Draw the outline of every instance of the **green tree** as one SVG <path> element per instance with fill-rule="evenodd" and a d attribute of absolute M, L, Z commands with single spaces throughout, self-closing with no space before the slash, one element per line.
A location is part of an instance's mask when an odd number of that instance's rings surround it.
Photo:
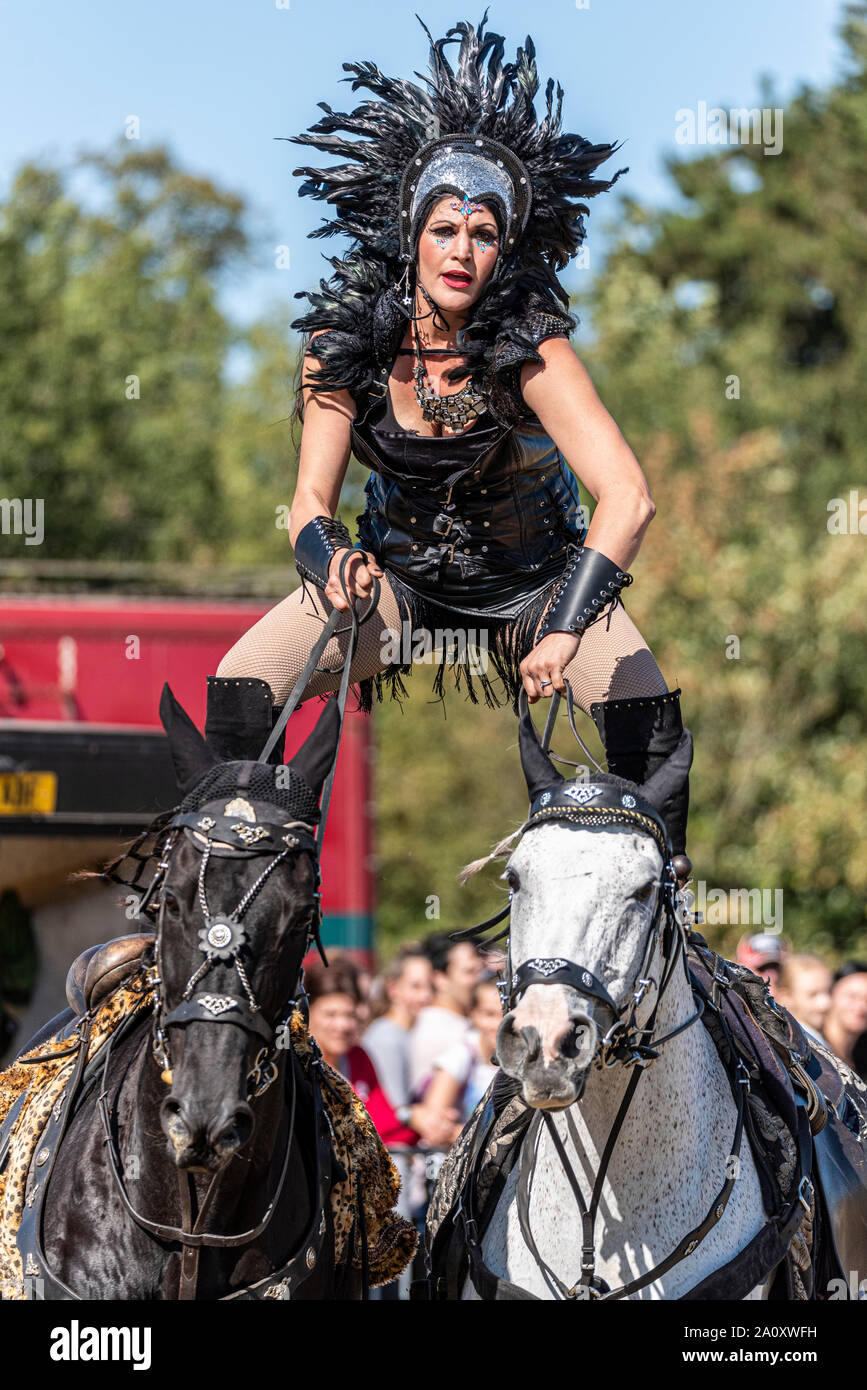
<path fill-rule="evenodd" d="M 216 304 L 219 275 L 247 250 L 240 199 L 177 169 L 165 148 L 139 151 L 123 142 L 113 154 L 84 154 L 78 162 L 96 178 L 108 205 L 94 213 L 73 200 L 59 171 L 30 164 L 19 169 L 0 215 L 0 297 L 6 349 L 0 369 L 0 428 L 4 495 L 44 499 L 45 537 L 38 558 L 165 559 L 209 560 L 230 530 L 217 488 L 216 449 L 223 425 L 225 356 L 237 334 Z M 21 537 L 3 536 L 2 554 L 21 554 Z"/>

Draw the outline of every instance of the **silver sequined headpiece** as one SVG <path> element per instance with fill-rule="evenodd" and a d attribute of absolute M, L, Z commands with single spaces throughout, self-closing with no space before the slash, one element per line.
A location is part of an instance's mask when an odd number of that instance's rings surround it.
<path fill-rule="evenodd" d="M 508 147 L 492 139 L 473 135 L 453 134 L 433 139 L 420 149 L 405 170 L 401 181 L 399 201 L 401 253 L 405 261 L 412 260 L 414 233 L 418 214 L 428 195 L 436 191 L 454 192 L 473 201 L 494 203 L 499 206 L 505 231 L 505 250 L 511 249 L 526 227 L 532 200 L 531 180 L 526 167 Z"/>

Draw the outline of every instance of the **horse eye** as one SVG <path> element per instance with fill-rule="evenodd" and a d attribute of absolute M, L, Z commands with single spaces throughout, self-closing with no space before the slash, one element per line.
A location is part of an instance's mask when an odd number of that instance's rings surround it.
<path fill-rule="evenodd" d="M 652 881 L 639 889 L 632 895 L 637 901 L 644 902 L 650 898 L 654 887 L 654 882 Z"/>
<path fill-rule="evenodd" d="M 516 892 L 520 886 L 520 881 L 519 876 L 514 869 L 507 869 L 502 876 L 506 881 L 511 891 Z"/>

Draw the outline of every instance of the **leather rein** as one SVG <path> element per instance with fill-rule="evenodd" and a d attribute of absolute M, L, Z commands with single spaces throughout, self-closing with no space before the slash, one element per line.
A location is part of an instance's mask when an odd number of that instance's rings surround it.
<path fill-rule="evenodd" d="M 507 976 L 500 988 L 504 1015 L 512 1009 L 528 986 L 562 984 L 603 1005 L 615 1019 L 605 1036 L 599 1039 L 591 1064 L 601 1069 L 619 1065 L 633 1070 L 608 1135 L 594 1180 L 589 1203 L 585 1200 L 565 1146 L 550 1113 L 538 1109 L 524 1138 L 516 1189 L 517 1214 L 523 1238 L 539 1268 L 564 1299 L 614 1300 L 627 1297 L 649 1284 L 692 1253 L 723 1216 L 736 1180 L 728 1176 L 701 1223 L 683 1238 L 669 1256 L 642 1275 L 612 1290 L 596 1272 L 595 1225 L 606 1174 L 619 1136 L 643 1073 L 658 1057 L 660 1048 L 698 1022 L 704 1011 L 704 997 L 694 988 L 695 1012 L 663 1036 L 653 1037 L 658 1009 L 681 957 L 685 960 L 687 912 L 678 902 L 678 885 L 669 848 L 659 816 L 649 816 L 635 797 L 626 797 L 627 804 L 610 814 L 654 836 L 665 864 L 634 990 L 618 1005 L 601 982 L 589 969 L 564 957 L 533 957 L 513 971 L 509 944 Z M 579 1209 L 582 1225 L 581 1275 L 568 1286 L 542 1259 L 530 1229 L 529 1208 L 536 1145 L 543 1126 L 547 1129 Z M 496 1276 L 483 1261 L 474 1194 L 475 1163 L 454 1215 L 463 1225 L 472 1284 L 482 1299 L 534 1300 L 536 1295 Z M 543 823 L 554 821 L 587 824 L 579 808 L 582 799 L 579 785 L 574 806 L 560 804 L 536 806 L 512 839 Z M 728 1152 L 737 1160 L 743 1138 L 745 1089 L 749 1087 L 749 1075 L 740 1061 L 734 1076 L 728 1075 L 737 1112 L 734 1136 Z M 454 938 L 488 944 L 509 934 L 509 927 L 487 939 L 483 933 L 510 913 L 512 893 L 503 911 L 475 926 L 452 934 Z M 657 990 L 653 1007 L 643 1028 L 636 1024 L 636 1010 L 651 989 Z M 554 692 L 541 745 L 547 753 L 560 695 Z M 566 683 L 570 725 L 585 754 L 596 763 L 575 730 L 572 690 Z M 649 972 L 657 944 L 661 950 L 661 971 L 658 985 Z M 578 1145 L 571 1105 L 564 1112 L 572 1141 Z M 522 711 L 527 708 L 526 695 L 522 692 Z"/>
<path fill-rule="evenodd" d="M 381 585 L 374 577 L 371 600 L 360 619 L 343 577 L 350 553 L 341 557 L 338 576 L 350 609 L 351 628 L 336 629 L 342 610 L 333 609 L 257 761 L 265 762 L 306 690 L 322 654 L 335 632 L 351 631 L 338 694 L 339 723 L 333 761 L 322 791 L 318 827 L 303 821 L 248 823 L 230 815 L 204 815 L 198 812 L 180 813 L 173 818 L 154 877 L 139 906 L 140 917 L 154 901 L 157 908 L 156 961 L 145 977 L 155 991 L 152 1049 L 164 1080 L 171 1084 L 171 1061 L 168 1028 L 194 1022 L 231 1023 L 264 1041 L 248 1076 L 248 1101 L 265 1093 L 279 1076 L 277 1053 L 288 1034 L 289 1019 L 297 1007 L 301 973 L 296 980 L 287 1011 L 275 1027 L 264 1018 L 241 959 L 246 940 L 242 917 L 272 872 L 292 854 L 305 850 L 312 853 L 315 871 L 314 905 L 305 954 L 315 942 L 326 966 L 327 961 L 321 940 L 320 854 L 336 768 L 352 664 L 361 626 L 378 606 Z M 196 1299 L 201 1248 L 234 1248 L 249 1244 L 264 1233 L 276 1211 L 285 1186 L 295 1132 L 297 1089 L 296 1066 L 290 1054 L 291 1094 L 286 1145 L 276 1189 L 258 1223 L 244 1232 L 225 1234 L 203 1229 L 229 1164 L 215 1171 L 197 1212 L 193 1174 L 177 1170 L 182 1226 L 153 1221 L 137 1210 L 127 1193 L 108 1095 L 108 1077 L 112 1038 L 107 1042 L 101 1088 L 97 1100 L 112 1176 L 125 1210 L 137 1225 L 160 1240 L 182 1244 L 179 1301 Z M 197 895 L 204 923 L 198 938 L 204 959 L 187 983 L 179 1004 L 168 1012 L 164 998 L 161 958 L 166 877 L 175 843 L 184 833 L 201 853 Z M 211 854 L 224 857 L 268 856 L 269 862 L 232 912 L 210 912 L 204 884 Z M 233 963 L 244 995 L 198 992 L 194 988 L 217 960 Z M 308 1236 L 280 1274 L 290 1271 L 304 1258 L 309 1273 L 318 1255 Z M 238 792 L 244 792 L 256 762 L 251 762 L 239 773 Z M 314 1193 L 322 1194 L 318 1131 L 315 1135 L 317 1165 Z M 321 1110 L 318 1077 L 313 1073 L 314 1111 Z M 322 1061 L 313 1039 L 314 1069 Z M 324 1212 L 317 1231 L 320 1239 L 325 1230 Z M 369 1297 L 366 1279 L 361 1297 Z M 363 1211 L 357 1214 L 363 1229 Z"/>

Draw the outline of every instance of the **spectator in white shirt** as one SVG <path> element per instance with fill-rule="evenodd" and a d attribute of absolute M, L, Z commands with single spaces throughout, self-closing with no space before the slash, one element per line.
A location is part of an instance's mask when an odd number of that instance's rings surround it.
<path fill-rule="evenodd" d="M 414 1098 L 421 1098 L 432 1078 L 435 1059 L 453 1043 L 462 1040 L 471 1027 L 468 1016 L 472 1005 L 473 993 L 484 965 L 483 959 L 476 946 L 469 942 L 456 942 L 446 933 L 436 933 L 426 939 L 423 945 L 433 968 L 434 1002 L 421 1010 L 410 1038 L 410 1082 Z"/>
<path fill-rule="evenodd" d="M 496 1074 L 496 1064 L 491 1060 L 495 1052 L 498 1029 L 503 1017 L 500 996 L 495 978 L 483 977 L 475 987 L 470 1017 L 471 1029 L 462 1039 L 454 1043 L 435 1059 L 433 1078 L 427 1092 L 426 1101 L 434 1109 L 458 1107 L 462 1124 L 469 1119 Z"/>

